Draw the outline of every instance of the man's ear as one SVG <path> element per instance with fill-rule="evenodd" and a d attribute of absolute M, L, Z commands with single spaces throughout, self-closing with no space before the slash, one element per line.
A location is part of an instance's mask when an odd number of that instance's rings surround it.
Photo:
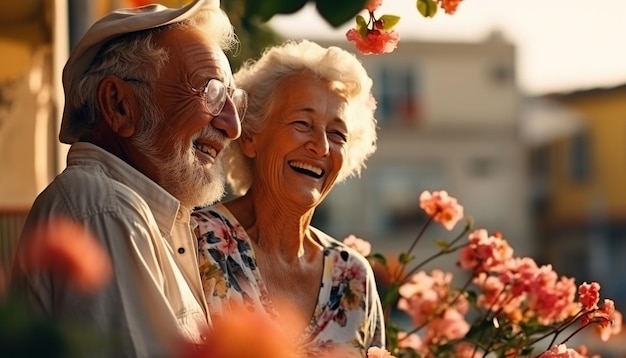
<path fill-rule="evenodd" d="M 244 155 L 249 158 L 253 158 L 256 157 L 256 142 L 253 136 L 252 137 L 249 135 L 242 133 L 238 141 L 237 141 Z"/>
<path fill-rule="evenodd" d="M 127 83 L 119 78 L 112 76 L 106 76 L 99 84 L 97 88 L 97 100 L 100 111 L 105 122 L 111 129 L 112 131 L 125 138 L 132 136 L 136 130 L 134 114 L 138 110 L 130 105 L 134 100 L 134 94 Z"/>

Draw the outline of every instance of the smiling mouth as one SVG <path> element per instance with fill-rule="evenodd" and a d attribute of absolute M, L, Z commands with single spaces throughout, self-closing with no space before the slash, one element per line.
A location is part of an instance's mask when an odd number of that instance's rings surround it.
<path fill-rule="evenodd" d="M 318 179 L 322 178 L 324 174 L 324 170 L 322 168 L 316 167 L 312 165 L 301 162 L 294 162 L 296 161 L 288 163 L 291 168 L 297 172 L 310 176 L 314 178 Z"/>
<path fill-rule="evenodd" d="M 217 156 L 217 151 L 214 147 L 204 144 L 199 143 L 196 141 L 193 142 L 193 147 L 197 150 L 214 158 Z"/>

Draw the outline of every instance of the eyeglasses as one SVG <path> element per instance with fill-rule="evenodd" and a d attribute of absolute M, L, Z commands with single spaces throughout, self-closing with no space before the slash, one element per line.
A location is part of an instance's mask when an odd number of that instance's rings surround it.
<path fill-rule="evenodd" d="M 246 91 L 242 89 L 235 89 L 228 87 L 228 89 L 222 81 L 215 79 L 211 79 L 202 90 L 192 89 L 194 92 L 203 94 L 207 110 L 214 116 L 216 116 L 222 112 L 226 100 L 226 96 L 230 97 L 236 108 L 240 121 L 243 120 L 248 104 L 248 96 Z"/>
<path fill-rule="evenodd" d="M 205 107 L 211 115 L 216 116 L 222 112 L 226 101 L 227 96 L 231 99 L 236 109 L 240 121 L 242 121 L 245 115 L 248 105 L 248 96 L 246 91 L 242 89 L 235 89 L 227 86 L 221 81 L 217 79 L 210 79 L 204 87 L 203 89 L 196 89 L 192 87 L 191 89 L 194 93 L 203 96 Z M 171 82 L 155 81 L 151 81 L 129 78 L 122 78 L 123 81 L 138 82 L 142 83 L 153 82 L 169 83 Z"/>

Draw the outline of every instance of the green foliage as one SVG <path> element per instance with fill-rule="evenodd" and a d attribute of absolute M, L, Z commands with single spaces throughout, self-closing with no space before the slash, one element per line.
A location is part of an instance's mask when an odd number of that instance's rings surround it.
<path fill-rule="evenodd" d="M 386 258 L 383 254 L 377 253 L 376 253 L 369 255 L 367 258 L 375 262 L 377 262 L 383 265 L 383 266 L 387 266 L 387 262 Z"/>
<path fill-rule="evenodd" d="M 281 14 L 290 14 L 299 11 L 307 2 L 311 2 L 315 3 L 316 8 L 321 17 L 329 24 L 334 27 L 338 27 L 352 20 L 364 7 L 367 0 L 287 0 L 230 0 L 221 2 L 224 8 L 230 7 L 229 2 L 233 1 L 239 3 L 243 3 L 245 10 L 242 15 L 246 21 L 254 20 L 264 22 L 270 20 L 274 15 Z"/>
<path fill-rule="evenodd" d="M 416 5 L 417 8 L 421 15 L 425 17 L 433 17 L 436 15 L 438 8 L 437 3 L 433 0 L 417 0 Z"/>
<path fill-rule="evenodd" d="M 97 355 L 101 353 L 113 353 L 119 345 L 113 334 L 104 336 L 93 331 L 90 327 L 78 326 L 71 322 L 58 320 L 53 317 L 39 316 L 30 311 L 22 301 L 9 296 L 0 300 L 0 355 L 4 357 L 31 357 L 64 358 L 85 357 Z"/>
<path fill-rule="evenodd" d="M 265 22 L 271 19 L 275 14 L 291 14 L 301 9 L 306 4 L 307 0 L 291 0 L 287 1 L 281 0 L 244 0 L 245 4 L 245 16 L 248 18 L 256 16 L 260 21 Z M 224 5 L 227 5 L 228 1 L 224 2 Z"/>
<path fill-rule="evenodd" d="M 395 307 L 399 297 L 399 289 L 400 285 L 396 282 L 394 282 L 385 292 L 381 300 L 382 305 L 385 307 Z"/>
<path fill-rule="evenodd" d="M 338 27 L 351 20 L 365 7 L 366 0 L 316 0 L 316 8 L 322 18 L 323 17 L 332 27 Z"/>
<path fill-rule="evenodd" d="M 362 38 L 366 38 L 368 29 L 367 24 L 367 22 L 363 16 L 359 15 L 357 15 L 356 20 L 356 28 L 358 32 Z"/>
<path fill-rule="evenodd" d="M 221 7 L 228 15 L 234 27 L 240 42 L 240 46 L 237 50 L 226 54 L 229 58 L 234 74 L 247 59 L 257 59 L 265 48 L 283 41 L 284 39 L 277 34 L 266 24 L 258 19 L 264 16 L 252 16 L 250 12 L 260 7 L 266 6 L 271 7 L 271 3 L 281 3 L 281 1 L 233 0 L 221 1 Z M 272 10 L 263 8 L 264 14 L 273 11 L 277 11 L 277 9 Z"/>
<path fill-rule="evenodd" d="M 383 23 L 383 29 L 385 30 L 389 30 L 392 28 L 399 22 L 400 18 L 401 17 L 393 15 L 385 14 L 387 15 L 383 15 L 379 18 Z"/>

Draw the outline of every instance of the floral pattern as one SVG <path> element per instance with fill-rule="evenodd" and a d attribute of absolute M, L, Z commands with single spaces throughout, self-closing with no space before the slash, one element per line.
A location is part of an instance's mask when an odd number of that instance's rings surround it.
<path fill-rule="evenodd" d="M 331 352 L 341 351 L 342 356 L 365 356 L 368 348 L 373 346 L 384 347 L 384 334 L 382 310 L 371 268 L 364 257 L 352 249 L 312 227 L 324 248 L 324 271 L 315 311 L 307 327 L 297 342 L 306 356 L 330 356 Z M 201 279 L 211 315 L 217 317 L 224 316 L 232 308 L 243 305 L 249 309 L 265 314 L 274 319 L 279 317 L 271 300 L 262 276 L 257 267 L 255 256 L 249 237 L 237 220 L 222 203 L 217 205 L 196 211 L 193 215 L 197 222 L 196 235 L 198 239 L 198 256 Z"/>

